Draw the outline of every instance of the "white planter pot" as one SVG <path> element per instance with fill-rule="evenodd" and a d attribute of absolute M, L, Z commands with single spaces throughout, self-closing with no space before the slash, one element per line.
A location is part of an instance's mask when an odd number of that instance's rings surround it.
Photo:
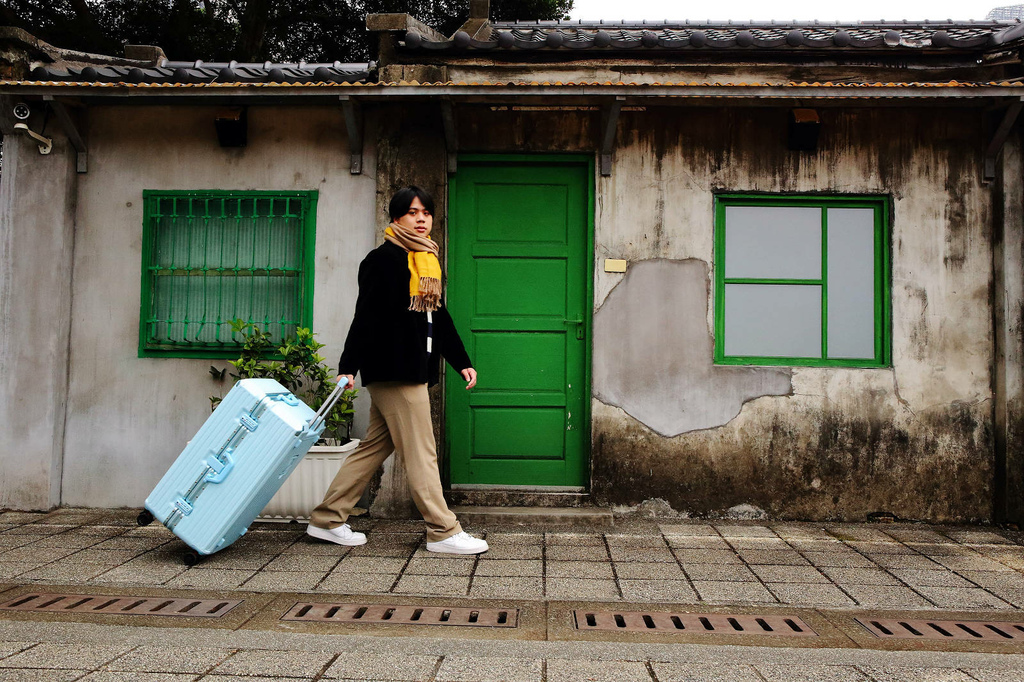
<path fill-rule="evenodd" d="M 354 439 L 342 446 L 313 446 L 259 516 L 257 520 L 286 522 L 293 521 L 308 521 L 312 509 L 321 502 L 328 488 L 348 454 L 358 446 L 360 440 Z"/>

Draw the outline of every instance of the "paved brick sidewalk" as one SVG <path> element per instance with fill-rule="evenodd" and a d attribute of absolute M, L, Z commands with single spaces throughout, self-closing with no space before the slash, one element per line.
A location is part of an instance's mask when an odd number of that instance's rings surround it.
<path fill-rule="evenodd" d="M 233 546 L 189 569 L 180 562 L 184 546 L 159 524 L 135 528 L 136 510 L 63 509 L 47 514 L 12 512 L 0 514 L 0 582 L 11 584 L 54 584 L 121 585 L 267 592 L 300 591 L 522 599 L 733 604 L 783 604 L 815 608 L 872 607 L 897 609 L 1016 610 L 1024 607 L 1024 548 L 1008 534 L 987 528 L 862 524 L 703 522 L 624 520 L 609 532 L 549 530 L 534 528 L 476 529 L 490 542 L 491 550 L 481 557 L 448 557 L 426 552 L 421 522 L 356 520 L 353 526 L 370 534 L 367 545 L 349 549 L 308 539 L 300 527 L 260 523 Z"/>
<path fill-rule="evenodd" d="M 322 680 L 371 680 L 389 682 L 848 682 L 942 681 L 947 682 L 1017 682 L 1024 678 L 1024 656 L 1001 654 L 806 649 L 688 645 L 645 645 L 612 643 L 538 641 L 487 643 L 454 639 L 415 639 L 399 637 L 331 636 L 119 627 L 12 623 L 0 625 L 0 681 L 167 682 L 233 682 L 267 680 L 318 682 Z"/>

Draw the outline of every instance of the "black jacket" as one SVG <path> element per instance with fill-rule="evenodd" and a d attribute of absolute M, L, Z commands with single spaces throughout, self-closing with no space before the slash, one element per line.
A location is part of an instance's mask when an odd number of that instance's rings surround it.
<path fill-rule="evenodd" d="M 408 254 L 401 247 L 386 241 L 369 253 L 360 264 L 358 275 L 359 290 L 354 316 L 339 363 L 339 374 L 361 374 L 364 385 L 377 381 L 402 381 L 432 385 L 438 383 L 440 365 L 439 358 L 443 356 L 458 372 L 473 366 L 443 302 L 432 315 L 433 329 L 432 353 L 428 362 L 426 349 L 427 320 L 425 312 L 410 311 Z"/>

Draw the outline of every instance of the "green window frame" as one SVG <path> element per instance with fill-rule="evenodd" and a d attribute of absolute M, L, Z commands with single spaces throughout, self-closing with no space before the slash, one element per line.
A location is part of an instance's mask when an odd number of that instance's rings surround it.
<path fill-rule="evenodd" d="M 887 197 L 854 195 L 811 196 L 807 195 L 718 194 L 715 198 L 715 239 L 714 243 L 715 325 L 714 360 L 716 364 L 837 367 L 885 367 L 891 365 L 890 202 Z M 858 228 L 843 222 L 844 215 L 866 220 L 867 213 L 836 211 L 832 209 L 869 209 L 872 215 L 871 260 L 862 259 L 860 278 L 851 286 L 842 273 L 852 271 L 845 261 L 837 261 L 843 238 L 840 229 L 855 235 L 860 228 L 861 248 L 867 253 L 868 234 L 866 221 Z M 820 317 L 820 354 L 771 352 L 772 341 L 762 341 L 758 336 L 759 315 L 770 323 L 759 328 L 775 326 L 813 346 L 816 337 L 798 332 L 801 326 L 817 331 L 816 321 Z M 873 313 L 873 328 L 869 339 L 865 322 L 855 334 L 863 351 L 844 355 L 838 349 L 830 355 L 829 340 L 830 318 L 839 330 L 850 308 L 858 306 L 861 319 Z M 768 223 L 784 213 L 769 209 L 799 209 L 804 225 L 773 243 L 783 232 L 757 235 L 757 230 L 777 227 Z M 832 256 L 835 273 L 834 318 L 829 317 L 829 239 L 830 215 L 837 245 Z M 734 211 L 733 264 L 742 264 L 727 271 L 729 261 L 727 216 L 731 207 L 746 209 L 743 214 Z M 804 265 L 782 264 L 778 250 L 793 246 L 804 251 Z M 820 271 L 813 271 L 818 236 L 812 226 L 814 208 L 820 211 Z M 765 277 L 755 271 L 798 269 L 802 267 L 812 273 L 789 277 L 775 273 Z M 836 334 L 835 350 L 850 344 L 850 334 Z M 764 266 L 758 262 L 758 244 L 765 245 Z M 758 220 L 757 208 L 764 208 L 765 228 Z M 734 240 L 752 237 L 750 248 Z M 868 261 L 871 265 L 871 276 L 862 274 Z M 739 321 L 747 310 L 753 311 L 745 321 Z M 873 340 L 873 354 L 865 350 Z M 802 345 L 802 341 L 790 342 L 791 347 Z M 847 302 L 859 296 L 855 305 Z M 752 272 L 735 272 L 747 268 Z M 794 319 L 800 323 L 786 325 Z"/>
<path fill-rule="evenodd" d="M 317 191 L 144 190 L 144 210 L 139 357 L 233 358 L 238 355 L 242 340 L 231 331 L 230 320 L 240 318 L 257 324 L 279 342 L 300 327 L 312 327 L 313 273 Z"/>

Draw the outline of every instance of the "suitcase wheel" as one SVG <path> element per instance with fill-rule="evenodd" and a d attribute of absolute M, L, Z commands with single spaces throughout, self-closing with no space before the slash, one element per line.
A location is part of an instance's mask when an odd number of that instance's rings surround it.
<path fill-rule="evenodd" d="M 152 523 L 155 519 L 151 512 L 145 509 L 141 511 L 137 517 L 137 524 L 140 526 L 146 526 Z"/>
<path fill-rule="evenodd" d="M 197 564 L 200 560 L 200 556 L 197 552 L 193 550 L 189 550 L 183 554 L 182 558 L 183 562 L 186 566 L 193 566 Z"/>

